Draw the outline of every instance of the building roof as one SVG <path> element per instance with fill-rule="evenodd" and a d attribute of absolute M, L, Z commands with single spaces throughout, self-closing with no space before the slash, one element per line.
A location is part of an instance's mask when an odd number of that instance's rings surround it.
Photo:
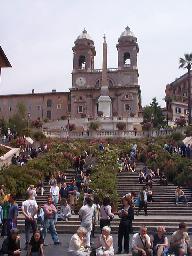
<path fill-rule="evenodd" d="M 0 47 L 0 68 L 3 67 L 11 67 L 11 65 L 3 50 L 1 46 Z"/>
<path fill-rule="evenodd" d="M 0 98 L 13 97 L 19 97 L 23 96 L 21 97 L 36 96 L 41 96 L 56 95 L 62 95 L 69 94 L 69 92 L 45 92 L 41 93 L 34 93 L 18 94 L 14 94 L 0 95 Z"/>
<path fill-rule="evenodd" d="M 87 39 L 88 40 L 92 40 L 92 39 L 88 33 L 87 32 L 85 28 L 79 36 L 78 36 L 76 40 Z"/>
<path fill-rule="evenodd" d="M 122 33 L 121 34 L 120 38 L 125 37 L 135 37 L 134 33 L 130 30 L 129 26 L 128 26 L 124 29 L 126 30 Z"/>
<path fill-rule="evenodd" d="M 176 85 L 178 83 L 182 82 L 182 81 L 187 79 L 187 77 L 188 73 L 186 73 L 184 74 L 178 78 L 174 79 L 176 80 L 174 81 L 167 85 L 175 86 L 173 85 Z M 191 77 L 192 75 L 192 69 L 191 71 Z"/>

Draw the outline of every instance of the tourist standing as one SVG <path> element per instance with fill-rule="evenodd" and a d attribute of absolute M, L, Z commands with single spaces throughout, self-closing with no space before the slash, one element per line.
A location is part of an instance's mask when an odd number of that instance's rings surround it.
<path fill-rule="evenodd" d="M 47 203 L 43 206 L 44 214 L 44 220 L 43 237 L 44 241 L 47 233 L 48 228 L 49 229 L 52 239 L 53 240 L 55 245 L 59 245 L 60 244 L 58 235 L 56 230 L 55 223 L 57 212 L 57 210 L 55 206 L 52 202 L 52 197 L 49 196 L 47 200 Z"/>
<path fill-rule="evenodd" d="M 68 199 L 68 188 L 66 183 L 62 183 L 59 193 L 59 196 L 60 200 L 64 199 Z"/>
<path fill-rule="evenodd" d="M 26 248 L 27 248 L 29 243 L 30 237 L 29 239 L 30 233 L 30 228 L 32 228 L 33 233 L 35 232 L 36 228 L 36 221 L 38 209 L 37 201 L 33 200 L 33 193 L 29 192 L 28 197 L 28 199 L 22 203 L 22 212 L 25 218 L 25 232 Z"/>
<path fill-rule="evenodd" d="M 4 201 L 2 205 L 2 225 L 1 236 L 7 236 L 8 226 L 8 218 L 10 206 L 9 197 L 9 195 L 7 195 L 4 197 Z"/>
<path fill-rule="evenodd" d="M 10 205 L 8 217 L 8 236 L 10 233 L 11 229 L 16 228 L 17 228 L 17 224 L 18 210 L 18 204 L 16 202 L 15 196 L 11 195 L 10 196 L 9 200 L 10 204 Z"/>
<path fill-rule="evenodd" d="M 122 241 L 124 237 L 124 253 L 129 253 L 129 235 L 132 231 L 132 222 L 134 219 L 134 209 L 131 202 L 128 198 L 124 197 L 122 201 L 123 203 L 123 208 L 118 212 L 119 218 L 120 216 L 120 221 L 118 233 L 118 253 L 121 253 L 122 251 Z"/>
<path fill-rule="evenodd" d="M 105 197 L 103 200 L 103 203 L 100 210 L 100 228 L 102 232 L 103 227 L 106 226 L 110 226 L 110 223 L 113 218 L 114 218 L 114 214 L 111 211 L 110 199 L 109 197 Z"/>
<path fill-rule="evenodd" d="M 138 196 L 139 200 L 139 205 L 137 213 L 137 215 L 139 214 L 140 210 L 144 209 L 145 214 L 147 217 L 147 194 L 144 186 L 143 189 L 140 191 Z"/>
<path fill-rule="evenodd" d="M 87 197 L 85 200 L 85 205 L 81 207 L 79 211 L 79 215 L 81 222 L 81 226 L 85 228 L 87 231 L 86 239 L 86 244 L 89 248 L 90 246 L 90 239 L 92 228 L 93 219 L 94 211 L 93 203 L 91 199 L 92 198 Z"/>
<path fill-rule="evenodd" d="M 59 190 L 60 190 L 58 186 L 57 187 L 57 183 L 55 183 L 51 186 L 50 190 L 50 194 L 52 197 L 52 201 L 56 206 L 58 204 L 59 200 Z"/>

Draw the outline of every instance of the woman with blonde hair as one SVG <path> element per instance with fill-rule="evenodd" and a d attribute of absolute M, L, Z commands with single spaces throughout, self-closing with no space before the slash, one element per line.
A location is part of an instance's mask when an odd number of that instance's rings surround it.
<path fill-rule="evenodd" d="M 83 227 L 79 227 L 76 233 L 72 236 L 69 244 L 68 255 L 73 256 L 86 256 L 90 255 L 90 251 L 86 248 L 86 242 L 87 230 Z"/>
<path fill-rule="evenodd" d="M 110 235 L 111 231 L 111 228 L 108 226 L 104 226 L 102 229 L 102 233 L 99 238 L 99 246 L 100 246 L 96 251 L 96 255 L 99 256 L 114 256 L 113 239 L 114 238 Z"/>

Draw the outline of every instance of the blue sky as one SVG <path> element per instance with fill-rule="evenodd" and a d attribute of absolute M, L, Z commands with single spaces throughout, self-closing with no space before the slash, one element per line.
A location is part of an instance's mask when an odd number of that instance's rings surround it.
<path fill-rule="evenodd" d="M 36 92 L 49 91 L 55 89 L 58 91 L 64 91 L 71 87 L 72 55 L 72 47 L 75 39 L 85 27 L 95 43 L 97 53 L 95 61 L 95 67 L 100 68 L 102 64 L 102 46 L 103 34 L 105 33 L 107 37 L 108 49 L 108 67 L 117 67 L 117 54 L 116 45 L 118 38 L 126 26 L 128 25 L 137 37 L 139 45 L 140 51 L 138 56 L 139 80 L 142 92 L 142 101 L 143 105 L 148 104 L 155 95 L 163 106 L 164 93 L 166 84 L 171 82 L 184 73 L 184 71 L 178 69 L 178 61 L 180 56 L 187 52 L 192 52 L 192 21 L 191 16 L 192 4 L 192 0 L 117 0 L 36 0 L 0 0 L 0 43 L 12 64 L 13 69 L 4 69 L 2 73 L 2 81 L 0 85 L 0 94 L 21 93 L 28 93 L 34 88 Z"/>

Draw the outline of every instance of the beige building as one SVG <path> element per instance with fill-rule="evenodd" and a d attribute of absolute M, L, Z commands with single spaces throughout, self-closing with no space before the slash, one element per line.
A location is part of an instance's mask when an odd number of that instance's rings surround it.
<path fill-rule="evenodd" d="M 7 120 L 14 114 L 18 112 L 18 104 L 21 103 L 25 106 L 28 115 L 32 121 L 39 119 L 42 120 L 48 119 L 53 121 L 62 119 L 67 117 L 68 113 L 70 110 L 70 96 L 68 92 L 57 92 L 54 90 L 49 93 L 34 93 L 34 91 L 30 94 L 24 94 L 2 95 L 0 97 L 0 118 L 3 118 Z"/>
<path fill-rule="evenodd" d="M 182 116 L 183 118 L 184 116 L 187 122 L 188 118 L 188 75 L 187 73 L 183 75 L 182 76 L 166 86 L 165 95 L 166 93 L 165 101 L 166 99 L 166 107 L 168 116 L 168 120 L 175 122 L 176 119 Z M 192 81 L 192 71 L 191 73 L 191 83 Z"/>

